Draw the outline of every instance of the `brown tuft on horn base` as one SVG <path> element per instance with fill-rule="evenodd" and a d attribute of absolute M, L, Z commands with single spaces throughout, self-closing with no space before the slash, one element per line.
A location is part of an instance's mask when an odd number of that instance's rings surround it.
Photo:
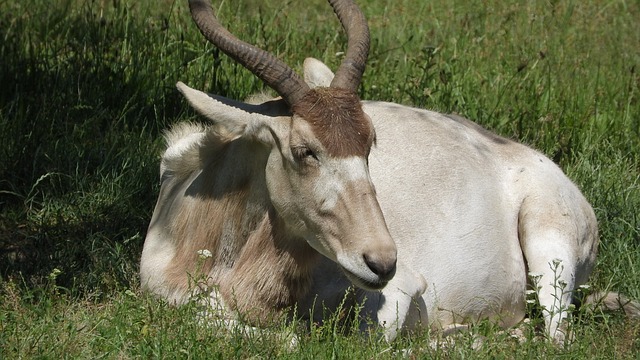
<path fill-rule="evenodd" d="M 354 156 L 367 157 L 374 140 L 374 130 L 371 122 L 362 109 L 359 97 L 353 92 L 338 88 L 319 88 L 311 89 L 292 109 L 293 113 L 305 119 L 311 126 L 315 134 L 331 156 L 336 157 L 347 157 Z"/>

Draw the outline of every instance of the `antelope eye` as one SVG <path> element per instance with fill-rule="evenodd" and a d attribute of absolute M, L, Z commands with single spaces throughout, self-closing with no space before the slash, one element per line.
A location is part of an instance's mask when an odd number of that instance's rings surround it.
<path fill-rule="evenodd" d="M 309 146 L 295 146 L 291 148 L 292 153 L 296 160 L 301 161 L 314 159 L 312 160 L 318 160 L 316 155 L 315 152 L 308 147 Z"/>

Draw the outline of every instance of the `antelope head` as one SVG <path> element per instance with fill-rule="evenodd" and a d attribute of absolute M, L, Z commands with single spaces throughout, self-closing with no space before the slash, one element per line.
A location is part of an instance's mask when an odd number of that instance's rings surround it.
<path fill-rule="evenodd" d="M 369 48 L 369 31 L 363 14 L 352 0 L 329 0 L 348 36 L 348 49 L 345 57 L 329 87 L 310 88 L 292 69 L 269 53 L 237 39 L 218 22 L 208 0 L 190 0 L 190 8 L 193 19 L 204 36 L 222 51 L 252 72 L 280 95 L 282 99 L 271 105 L 249 105 L 194 90 L 181 83 L 176 85 L 195 109 L 234 137 L 242 138 L 260 145 L 268 153 L 265 168 L 266 191 L 275 211 L 283 220 L 290 235 L 305 241 L 316 250 L 341 266 L 347 276 L 355 285 L 367 289 L 380 289 L 394 276 L 396 263 L 396 246 L 389 233 L 375 194 L 375 190 L 369 175 L 368 156 L 375 137 L 372 122 L 364 112 L 356 92 L 364 70 Z"/>

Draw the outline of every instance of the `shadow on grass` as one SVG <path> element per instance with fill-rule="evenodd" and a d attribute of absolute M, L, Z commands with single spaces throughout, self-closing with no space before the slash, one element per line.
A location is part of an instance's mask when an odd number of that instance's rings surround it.
<path fill-rule="evenodd" d="M 142 243 L 157 191 L 157 172 L 161 141 L 160 129 L 179 114 L 181 101 L 174 88 L 166 85 L 167 66 L 154 60 L 165 31 L 160 20 L 155 23 L 147 18 L 132 21 L 128 8 L 115 1 L 110 12 L 98 16 L 97 3 L 77 5 L 71 1 L 53 4 L 40 1 L 28 1 L 20 4 L 0 3 L 0 34 L 4 40 L 0 47 L 0 83 L 7 85 L 0 87 L 0 275 L 3 279 L 22 277 L 26 284 L 36 286 L 55 268 L 62 270 L 57 283 L 70 289 L 98 291 L 113 287 L 130 286 L 135 276 Z"/>

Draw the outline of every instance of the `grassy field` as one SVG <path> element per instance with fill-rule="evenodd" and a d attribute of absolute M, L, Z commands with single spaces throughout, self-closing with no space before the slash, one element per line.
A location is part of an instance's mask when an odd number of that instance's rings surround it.
<path fill-rule="evenodd" d="M 171 124 L 196 117 L 173 86 L 179 80 L 199 89 L 239 99 L 263 89 L 261 82 L 206 43 L 192 24 L 185 1 L 161 0 L 0 0 L 0 358 L 204 358 L 276 358 L 397 358 L 408 348 L 414 358 L 638 358 L 640 351 L 640 324 L 626 321 L 620 314 L 585 314 L 575 317 L 577 340 L 564 350 L 534 339 L 535 319 L 523 329 L 530 339 L 521 345 L 489 324 L 478 324 L 473 333 L 451 338 L 447 346 L 431 349 L 429 334 L 410 334 L 390 345 L 365 336 L 344 333 L 335 322 L 311 328 L 292 323 L 301 339 L 298 349 L 288 352 L 284 342 L 269 336 L 248 336 L 197 323 L 194 307 L 173 308 L 139 291 L 137 268 L 144 237 L 159 188 L 158 169 L 163 130 Z M 619 291 L 640 299 L 640 17 L 638 1 L 483 1 L 359 0 L 372 28 L 372 50 L 360 93 L 363 99 L 391 101 L 463 115 L 496 132 L 541 150 L 561 166 L 593 204 L 601 229 L 600 255 L 591 283 L 593 289 Z M 307 56 L 317 57 L 336 69 L 346 40 L 325 1 L 270 1 L 240 0 L 214 3 L 223 22 L 241 38 L 271 51 L 298 70 Z M 478 335 L 487 340 L 473 348 Z"/>

